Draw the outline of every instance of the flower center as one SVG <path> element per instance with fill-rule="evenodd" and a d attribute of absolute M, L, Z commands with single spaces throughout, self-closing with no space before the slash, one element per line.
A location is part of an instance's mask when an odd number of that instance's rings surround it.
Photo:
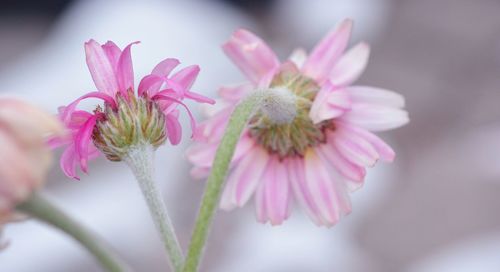
<path fill-rule="evenodd" d="M 326 121 L 316 124 L 310 119 L 309 114 L 310 109 L 316 95 L 320 88 L 314 80 L 302 75 L 296 69 L 292 71 L 282 71 L 274 77 L 270 87 L 273 88 L 285 89 L 296 96 L 295 108 L 296 112 L 295 117 L 291 122 L 281 123 L 271 120 L 264 110 L 257 112 L 252 118 L 249 123 L 249 132 L 252 137 L 271 154 L 276 154 L 281 158 L 293 156 L 303 156 L 308 148 L 319 144 L 325 142 L 326 138 L 326 131 L 335 129 L 333 123 Z"/>
<path fill-rule="evenodd" d="M 120 161 L 128 152 L 130 148 L 139 144 L 151 144 L 155 149 L 166 141 L 165 119 L 164 115 L 154 101 L 145 96 L 141 97 L 136 97 L 130 89 L 127 100 L 120 94 L 116 95 L 117 109 L 113 109 L 110 105 L 105 104 L 104 111 L 99 107 L 94 111 L 98 115 L 98 119 L 92 135 L 93 141 L 96 147 L 104 153 L 109 160 L 114 161 Z"/>

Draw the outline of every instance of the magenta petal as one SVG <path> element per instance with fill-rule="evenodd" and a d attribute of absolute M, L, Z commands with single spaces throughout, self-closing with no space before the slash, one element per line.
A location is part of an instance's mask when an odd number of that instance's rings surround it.
<path fill-rule="evenodd" d="M 242 29 L 240 29 L 233 33 L 232 37 L 222 46 L 225 53 L 254 84 L 259 84 L 263 78 L 271 72 L 277 71 L 279 67 L 280 63 L 273 51 L 269 48 L 267 44 L 258 37 L 249 31 Z"/>
<path fill-rule="evenodd" d="M 181 89 L 185 90 L 189 90 L 195 81 L 200 71 L 200 69 L 198 65 L 193 65 L 184 68 L 174 74 L 170 79 L 172 81 L 178 84 Z"/>
<path fill-rule="evenodd" d="M 115 100 L 110 96 L 104 93 L 100 92 L 91 92 L 89 93 L 84 95 L 77 99 L 66 107 L 61 107 L 60 109 L 60 113 L 59 115 L 62 121 L 66 124 L 70 123 L 70 119 L 72 118 L 72 115 L 75 111 L 78 104 L 83 100 L 89 98 L 98 98 L 103 100 L 111 106 L 111 107 L 116 108 L 117 106 Z"/>
<path fill-rule="evenodd" d="M 151 74 L 146 76 L 140 81 L 138 88 L 138 95 L 141 96 L 145 93 L 146 93 L 151 97 L 155 95 L 159 90 L 161 86 L 166 80 L 164 77 L 155 74 Z"/>
<path fill-rule="evenodd" d="M 368 61 L 370 50 L 369 44 L 364 43 L 360 43 L 355 46 L 344 54 L 339 60 L 335 66 L 330 74 L 329 78 L 332 83 L 337 86 L 345 86 L 349 85 L 358 79 L 366 67 Z"/>
<path fill-rule="evenodd" d="M 91 40 L 85 43 L 86 61 L 90 72 L 94 82 L 98 90 L 105 93 L 110 96 L 114 97 L 119 88 L 114 69 L 106 53 L 100 45 L 94 40 Z"/>
<path fill-rule="evenodd" d="M 303 73 L 320 82 L 327 78 L 330 73 L 347 46 L 351 34 L 352 26 L 352 20 L 348 19 L 342 22 L 337 28 L 325 36 L 316 46 L 312 51 L 302 68 Z"/>
<path fill-rule="evenodd" d="M 66 176 L 78 180 L 80 179 L 76 172 L 77 171 L 76 169 L 78 161 L 76 153 L 75 146 L 72 144 L 67 147 L 66 148 L 62 154 L 60 161 L 60 166 Z"/>
<path fill-rule="evenodd" d="M 189 109 L 185 104 L 178 100 L 168 95 L 168 90 L 164 90 L 157 93 L 152 99 L 155 100 L 164 100 L 177 103 L 185 108 L 189 116 L 192 130 L 193 134 L 191 135 L 194 136 L 194 132 L 196 131 L 196 123 L 194 117 Z"/>
<path fill-rule="evenodd" d="M 165 77 L 169 75 L 172 70 L 180 64 L 180 61 L 176 59 L 172 58 L 167 58 L 156 65 L 151 74 L 160 76 Z"/>
<path fill-rule="evenodd" d="M 121 54 L 122 52 L 118 46 L 113 42 L 112 41 L 108 41 L 106 44 L 102 45 L 102 48 L 106 54 L 112 66 L 115 70 L 116 73 L 116 67 L 118 66 L 118 62 Z"/>
<path fill-rule="evenodd" d="M 140 42 L 133 42 L 126 47 L 121 54 L 116 67 L 116 73 L 119 89 L 123 95 L 127 95 L 127 92 L 129 89 L 134 90 L 134 75 L 132 62 L 131 57 L 131 46 Z"/>
<path fill-rule="evenodd" d="M 95 116 L 91 116 L 85 123 L 82 127 L 77 133 L 75 137 L 75 150 L 77 155 L 80 159 L 80 163 L 82 171 L 86 173 L 88 172 L 88 167 L 87 163 L 89 158 L 89 146 L 92 141 L 92 133 L 96 123 L 97 118 Z"/>
<path fill-rule="evenodd" d="M 177 145 L 181 141 L 182 135 L 182 129 L 181 125 L 178 120 L 178 116 L 176 116 L 176 114 L 171 113 L 167 115 L 165 121 L 168 138 L 171 144 L 173 145 Z"/>

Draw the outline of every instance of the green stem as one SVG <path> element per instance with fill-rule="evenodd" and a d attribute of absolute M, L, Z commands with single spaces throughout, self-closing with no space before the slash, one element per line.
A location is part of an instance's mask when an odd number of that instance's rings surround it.
<path fill-rule="evenodd" d="M 157 188 L 153 178 L 154 168 L 154 150 L 152 146 L 148 144 L 141 144 L 131 148 L 123 159 L 129 166 L 132 170 L 139 184 L 148 206 L 155 225 L 162 238 L 163 243 L 170 259 L 171 264 L 176 272 L 180 272 L 182 270 L 184 259 L 183 254 L 172 224 L 167 212 L 166 206 L 163 200 L 162 196 Z"/>
<path fill-rule="evenodd" d="M 183 272 L 193 272 L 197 271 L 207 239 L 221 193 L 222 187 L 228 171 L 229 165 L 234 153 L 236 145 L 244 128 L 251 117 L 254 111 L 263 99 L 261 92 L 255 92 L 244 100 L 237 106 L 232 114 L 223 137 L 218 147 L 211 171 L 207 181 L 205 191 L 192 235 L 186 260 Z"/>
<path fill-rule="evenodd" d="M 33 193 L 32 197 L 17 206 L 16 209 L 22 212 L 32 216 L 53 226 L 65 232 L 79 242 L 95 257 L 106 271 L 115 272 L 130 271 L 127 265 L 126 265 L 117 258 L 115 254 L 110 251 L 108 247 L 101 242 L 97 240 L 95 236 L 57 208 L 45 199 L 39 195 Z"/>

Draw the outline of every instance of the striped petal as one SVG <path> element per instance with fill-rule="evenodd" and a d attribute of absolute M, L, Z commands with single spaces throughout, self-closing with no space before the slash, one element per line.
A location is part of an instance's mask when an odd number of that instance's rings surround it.
<path fill-rule="evenodd" d="M 350 109 L 351 105 L 351 101 L 349 96 L 347 92 L 343 89 L 339 89 L 335 88 L 332 84 L 326 81 L 324 85 L 314 100 L 309 113 L 309 116 L 314 123 L 316 124 L 326 120 L 332 119 L 340 116 Z"/>
<path fill-rule="evenodd" d="M 233 33 L 232 37 L 222 46 L 225 53 L 233 62 L 255 85 L 259 85 L 263 80 L 268 82 L 269 75 L 275 73 L 279 67 L 280 63 L 274 52 L 269 48 L 267 44 L 254 34 L 249 31 L 242 29 L 240 29 Z"/>
<path fill-rule="evenodd" d="M 352 105 L 351 110 L 340 117 L 339 120 L 364 128 L 371 131 L 381 131 L 388 130 L 403 126 L 409 122 L 408 113 L 404 110 L 391 107 L 383 106 L 373 104 L 357 103 Z"/>
<path fill-rule="evenodd" d="M 370 51 L 369 45 L 365 43 L 359 43 L 344 54 L 335 65 L 332 71 L 329 76 L 330 81 L 337 86 L 345 86 L 349 85 L 358 79 L 363 72 L 367 65 Z"/>
<path fill-rule="evenodd" d="M 85 43 L 86 62 L 94 82 L 97 88 L 101 92 L 103 92 L 112 97 L 114 97 L 116 93 L 119 89 L 119 87 L 114 69 L 109 59 L 107 54 L 101 46 L 95 40 L 91 40 Z"/>
<path fill-rule="evenodd" d="M 347 19 L 340 23 L 340 24 L 337 28 L 326 35 L 312 51 L 302 68 L 303 73 L 311 77 L 319 82 L 321 82 L 328 77 L 339 58 L 346 48 L 350 37 L 353 23 L 351 19 Z"/>

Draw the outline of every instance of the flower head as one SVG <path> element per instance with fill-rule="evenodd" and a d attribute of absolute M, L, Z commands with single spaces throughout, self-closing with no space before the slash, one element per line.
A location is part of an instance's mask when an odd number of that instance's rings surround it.
<path fill-rule="evenodd" d="M 179 61 L 171 58 L 161 61 L 150 74 L 141 79 L 136 93 L 134 86 L 134 75 L 131 57 L 131 48 L 136 42 L 130 44 L 122 50 L 110 40 L 102 46 L 94 40 L 90 40 L 85 45 L 86 61 L 97 90 L 89 93 L 79 98 L 67 106 L 59 108 L 59 116 L 70 132 L 69 137 L 52 139 L 51 143 L 53 147 L 67 145 L 60 162 L 62 169 L 67 176 L 78 179 L 77 166 L 84 172 L 88 172 L 88 161 L 97 157 L 102 153 L 111 161 L 120 161 L 130 148 L 138 144 L 149 144 L 156 148 L 164 143 L 168 139 L 173 146 L 180 142 L 182 130 L 178 120 L 179 114 L 179 105 L 186 109 L 191 119 L 191 124 L 194 129 L 195 122 L 187 106 L 182 102 L 185 98 L 204 103 L 214 103 L 214 101 L 190 90 L 200 70 L 197 65 L 189 66 L 180 70 L 170 77 L 171 72 L 179 65 Z M 77 109 L 79 102 L 89 98 L 97 98 L 103 100 L 104 106 L 97 106 L 93 112 L 89 112 Z"/>
<path fill-rule="evenodd" d="M 402 96 L 391 91 L 372 87 L 351 85 L 361 74 L 366 66 L 369 54 L 369 45 L 361 43 L 346 51 L 352 28 L 352 20 L 346 20 L 319 42 L 308 56 L 303 50 L 296 50 L 289 60 L 281 63 L 271 49 L 258 37 L 249 31 L 241 29 L 236 31 L 228 42 L 223 45 L 224 51 L 248 78 L 250 82 L 220 89 L 221 107 L 199 126 L 198 142 L 187 153 L 188 158 L 195 166 L 192 171 L 194 177 L 203 177 L 208 174 L 218 145 L 229 117 L 236 104 L 249 93 L 264 89 L 277 94 L 291 97 L 289 105 L 292 118 L 281 118 L 269 110 L 266 102 L 253 116 L 242 135 L 231 163 L 232 168 L 220 204 L 222 209 L 230 210 L 244 205 L 254 196 L 257 220 L 263 223 L 270 221 L 272 225 L 280 224 L 290 216 L 292 198 L 299 202 L 313 221 L 318 225 L 332 226 L 344 215 L 350 213 L 351 207 L 348 193 L 359 189 L 363 184 L 367 167 L 373 167 L 378 160 L 392 161 L 396 154 L 384 141 L 371 132 L 391 129 L 404 125 L 409 121 Z"/>
<path fill-rule="evenodd" d="M 0 155 L 0 198 L 0 225 L 13 219 L 13 210 L 16 205 L 26 199 L 38 188 L 42 185 L 51 162 L 51 153 L 45 141 L 51 135 L 61 135 L 63 130 L 62 126 L 57 119 L 33 106 L 14 99 L 0 98 Z"/>

